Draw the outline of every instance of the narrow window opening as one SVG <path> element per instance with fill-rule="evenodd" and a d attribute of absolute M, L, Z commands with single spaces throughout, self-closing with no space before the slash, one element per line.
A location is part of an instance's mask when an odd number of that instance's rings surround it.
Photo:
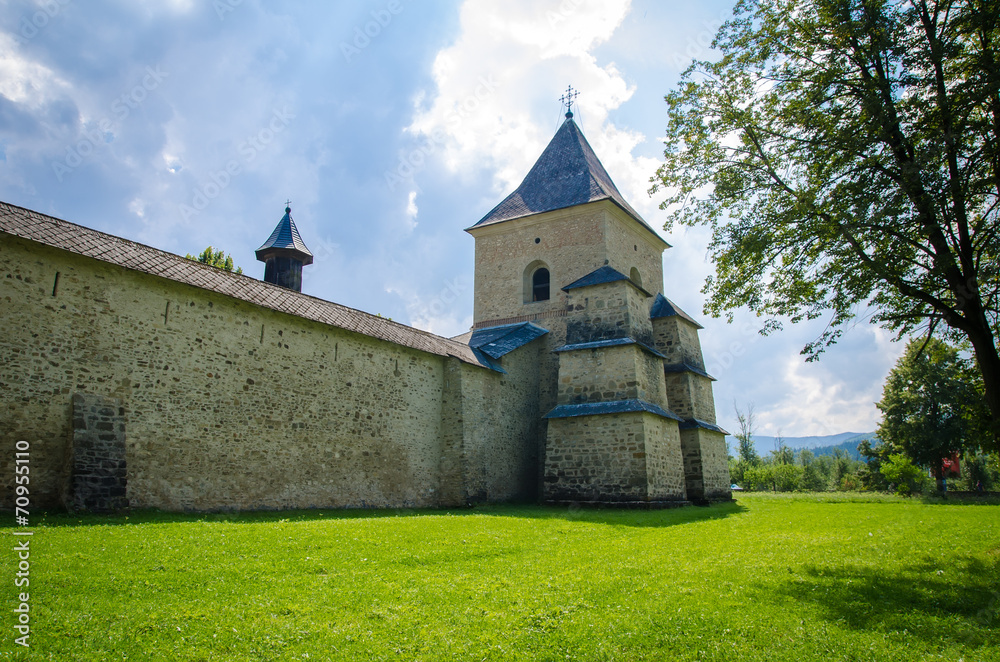
<path fill-rule="evenodd" d="M 55 274 L 53 287 L 52 291 L 52 295 L 54 298 L 57 294 L 58 283 L 59 283 L 60 272 L 56 272 Z"/>
<path fill-rule="evenodd" d="M 550 296 L 550 278 L 549 271 L 543 267 L 534 272 L 532 279 L 532 285 L 533 301 L 542 301 L 549 300 Z"/>
<path fill-rule="evenodd" d="M 630 280 L 636 285 L 642 288 L 642 281 L 640 273 L 636 267 L 632 267 L 630 271 Z"/>

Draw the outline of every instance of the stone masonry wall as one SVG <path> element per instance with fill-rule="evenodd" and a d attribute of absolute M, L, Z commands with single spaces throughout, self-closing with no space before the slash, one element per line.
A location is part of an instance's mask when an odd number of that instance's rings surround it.
<path fill-rule="evenodd" d="M 666 391 L 671 410 L 679 416 L 685 419 L 695 418 L 712 424 L 716 424 L 716 416 L 712 383 L 710 379 L 692 372 L 685 372 L 666 373 Z"/>
<path fill-rule="evenodd" d="M 666 356 L 666 364 L 687 363 L 704 371 L 705 367 L 697 327 L 678 316 L 652 319 L 654 342 L 656 349 Z"/>
<path fill-rule="evenodd" d="M 644 414 L 648 491 L 650 500 L 658 501 L 687 500 L 685 476 L 683 468 L 680 432 L 676 421 L 648 414 Z"/>
<path fill-rule="evenodd" d="M 632 266 L 638 269 L 647 288 L 658 289 L 662 280 L 662 244 L 609 200 L 503 222 L 470 231 L 476 238 L 475 306 L 474 323 L 508 321 L 563 313 L 566 309 L 566 293 L 560 289 L 606 264 L 629 276 Z M 526 268 L 537 263 L 543 263 L 550 270 L 550 301 L 525 303 L 524 278 Z"/>
<path fill-rule="evenodd" d="M 568 344 L 573 344 L 628 337 L 652 346 L 654 340 L 648 312 L 647 296 L 627 281 L 614 281 L 570 290 L 568 294 L 566 323 Z"/>
<path fill-rule="evenodd" d="M 72 509 L 99 512 L 117 511 L 128 507 L 127 489 L 126 440 L 125 412 L 119 400 L 84 394 L 74 394 L 72 398 L 73 406 L 72 477 L 68 504 Z"/>
<path fill-rule="evenodd" d="M 586 416 L 550 420 L 545 474 L 544 497 L 550 501 L 644 501 L 647 495 L 645 432 L 642 413 Z"/>
<path fill-rule="evenodd" d="M 458 362 L 457 368 L 461 373 L 462 402 L 463 406 L 461 462 L 463 468 L 462 501 L 467 503 L 507 501 L 536 501 L 539 493 L 538 464 L 540 460 L 538 432 L 540 414 L 538 406 L 538 355 L 542 343 L 535 341 L 504 356 L 500 362 L 507 376 Z"/>
<path fill-rule="evenodd" d="M 703 429 L 699 431 L 701 438 L 700 442 L 702 458 L 702 466 L 704 489 L 704 495 L 706 499 L 728 499 L 732 498 L 731 485 L 728 463 L 728 452 L 724 434 L 717 432 Z"/>
<path fill-rule="evenodd" d="M 82 392 L 120 400 L 128 415 L 127 482 L 130 506 L 176 510 L 322 507 L 433 506 L 440 503 L 442 456 L 458 419 L 444 415 L 446 359 L 235 300 L 222 295 L 135 272 L 5 235 L 0 245 L 0 397 L 0 444 L 26 439 L 32 447 L 32 490 L 36 507 L 57 507 L 69 486 L 68 458 L 72 436 L 71 395 Z M 511 429 L 501 408 L 488 414 L 501 435 Z M 6 478 L 0 485 L 0 506 L 12 503 L 12 485 Z M 13 476 L 7 457 L 1 457 L 0 476 Z M 485 446 L 497 440 L 486 434 L 481 442 Z M 474 411 L 471 420 L 488 417 Z"/>
<path fill-rule="evenodd" d="M 560 352 L 559 404 L 575 404 L 591 402 L 605 402 L 638 398 L 661 406 L 666 407 L 666 394 L 662 361 L 636 344 Z"/>
<path fill-rule="evenodd" d="M 652 293 L 659 291 L 663 284 L 662 257 L 665 244 L 640 225 L 619 208 L 609 203 L 606 231 L 606 257 L 609 265 L 629 277 L 633 267 L 637 269 L 641 277 L 642 287 Z"/>

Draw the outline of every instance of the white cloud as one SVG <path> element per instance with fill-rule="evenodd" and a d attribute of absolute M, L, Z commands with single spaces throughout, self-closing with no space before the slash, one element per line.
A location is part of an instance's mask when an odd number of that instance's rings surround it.
<path fill-rule="evenodd" d="M 64 95 L 71 87 L 68 82 L 40 63 L 31 61 L 21 54 L 15 40 L 11 35 L 0 33 L 0 94 L 13 102 L 37 109 L 54 99 Z"/>
<path fill-rule="evenodd" d="M 461 11 L 461 33 L 453 45 L 439 52 L 432 69 L 437 89 L 434 95 L 422 94 L 416 98 L 417 114 L 407 130 L 416 138 L 432 142 L 444 165 L 455 174 L 489 167 L 494 173 L 495 194 L 499 195 L 515 188 L 552 136 L 561 118 L 557 99 L 568 82 L 581 90 L 578 118 L 592 143 L 603 147 L 602 158 L 609 154 L 609 163 L 615 164 L 645 137 L 607 125 L 608 112 L 620 106 L 634 91 L 613 64 L 599 65 L 590 51 L 610 38 L 629 11 L 630 1 L 573 0 L 538 2 L 523 0 L 498 4 L 487 0 L 467 0 Z M 555 124 L 543 127 L 536 119 L 551 111 Z M 649 167 L 626 158 L 622 171 Z"/>
<path fill-rule="evenodd" d="M 406 211 L 408 229 L 412 231 L 417 225 L 416 219 L 418 215 L 419 211 L 416 203 L 417 191 L 414 190 L 409 193 Z"/>

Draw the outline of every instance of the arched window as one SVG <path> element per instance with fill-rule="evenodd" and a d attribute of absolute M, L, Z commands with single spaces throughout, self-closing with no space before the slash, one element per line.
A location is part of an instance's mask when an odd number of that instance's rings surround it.
<path fill-rule="evenodd" d="M 532 274 L 532 301 L 542 301 L 549 300 L 550 296 L 550 278 L 549 271 L 545 268 L 539 268 Z"/>
<path fill-rule="evenodd" d="M 632 267 L 630 271 L 630 280 L 636 285 L 642 288 L 642 281 L 640 273 L 636 267 Z"/>

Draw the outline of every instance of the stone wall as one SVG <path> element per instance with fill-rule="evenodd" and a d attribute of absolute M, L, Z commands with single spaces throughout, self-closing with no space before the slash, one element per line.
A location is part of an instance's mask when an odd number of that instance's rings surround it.
<path fill-rule="evenodd" d="M 706 499 L 732 499 L 731 480 L 728 463 L 728 452 L 725 435 L 720 432 L 705 430 L 700 430 L 701 436 L 701 443 L 703 480 Z"/>
<path fill-rule="evenodd" d="M 670 409 L 679 416 L 685 419 L 695 418 L 712 424 L 716 424 L 716 418 L 712 380 L 706 377 L 689 371 L 666 373 L 666 389 Z"/>
<path fill-rule="evenodd" d="M 685 500 L 685 495 L 679 436 L 676 422 L 645 412 L 565 418 L 550 420 L 544 489 L 546 501 L 652 502 Z"/>
<path fill-rule="evenodd" d="M 693 324 L 679 316 L 669 316 L 652 320 L 654 338 L 653 342 L 657 350 L 665 355 L 667 364 L 687 363 L 702 370 L 705 368 L 697 327 Z"/>
<path fill-rule="evenodd" d="M 496 324 L 531 318 L 543 325 L 545 317 L 566 311 L 566 294 L 560 289 L 606 264 L 629 276 L 631 267 L 636 267 L 649 287 L 657 290 L 662 282 L 662 250 L 666 245 L 608 200 L 507 221 L 471 230 L 476 240 L 475 303 L 474 322 Z M 550 272 L 550 301 L 524 303 L 525 269 L 542 263 Z"/>
<path fill-rule="evenodd" d="M 469 503 L 537 500 L 539 491 L 539 465 L 542 455 L 539 442 L 539 412 L 537 363 L 541 342 L 535 341 L 502 357 L 501 364 L 507 375 L 481 369 L 449 359 L 449 372 L 458 372 L 451 378 L 460 380 L 461 398 L 461 418 L 453 435 L 461 445 L 458 452 L 462 469 L 458 498 L 449 498 L 446 503 Z"/>
<path fill-rule="evenodd" d="M 67 505 L 76 510 L 86 510 L 96 512 L 109 512 L 128 508 L 127 489 L 126 435 L 124 410 L 119 400 L 84 394 L 74 394 L 72 398 L 73 408 L 72 470 L 70 492 Z"/>
<path fill-rule="evenodd" d="M 649 317 L 648 297 L 628 281 L 621 280 L 571 289 L 567 296 L 567 344 L 573 344 L 627 337 L 652 345 L 653 341 L 652 327 Z"/>
<path fill-rule="evenodd" d="M 0 340 L 0 444 L 10 447 L 19 438 L 31 442 L 33 502 L 38 507 L 58 507 L 69 488 L 72 429 L 72 393 L 87 393 L 120 400 L 128 421 L 127 480 L 129 505 L 177 510 L 330 507 L 434 506 L 461 503 L 463 491 L 447 484 L 447 473 L 463 462 L 448 453 L 503 447 L 515 454 L 532 446 L 524 437 L 521 400 L 533 387 L 530 378 L 463 364 L 456 370 L 497 395 L 495 401 L 457 402 L 446 396 L 446 364 L 449 359 L 257 306 L 205 290 L 129 270 L 6 235 L 0 243 L 0 326 L 5 330 Z M 505 456 L 495 475 L 515 487 L 474 487 L 473 492 L 501 500 L 524 490 L 521 478 L 532 458 Z M 0 506 L 12 504 L 11 459 L 0 458 Z M 502 452 L 476 454 L 472 466 L 489 475 Z M 470 446 L 455 425 L 479 429 Z"/>
<path fill-rule="evenodd" d="M 688 500 L 682 456 L 681 435 L 677 422 L 648 414 L 644 414 L 646 433 L 647 470 L 649 497 L 651 501 L 667 501 Z"/>
<path fill-rule="evenodd" d="M 619 400 L 639 399 L 666 407 L 666 395 L 662 360 L 635 344 L 590 349 L 582 349 L 560 352 L 559 404 L 575 404 L 591 402 L 607 402 Z"/>

